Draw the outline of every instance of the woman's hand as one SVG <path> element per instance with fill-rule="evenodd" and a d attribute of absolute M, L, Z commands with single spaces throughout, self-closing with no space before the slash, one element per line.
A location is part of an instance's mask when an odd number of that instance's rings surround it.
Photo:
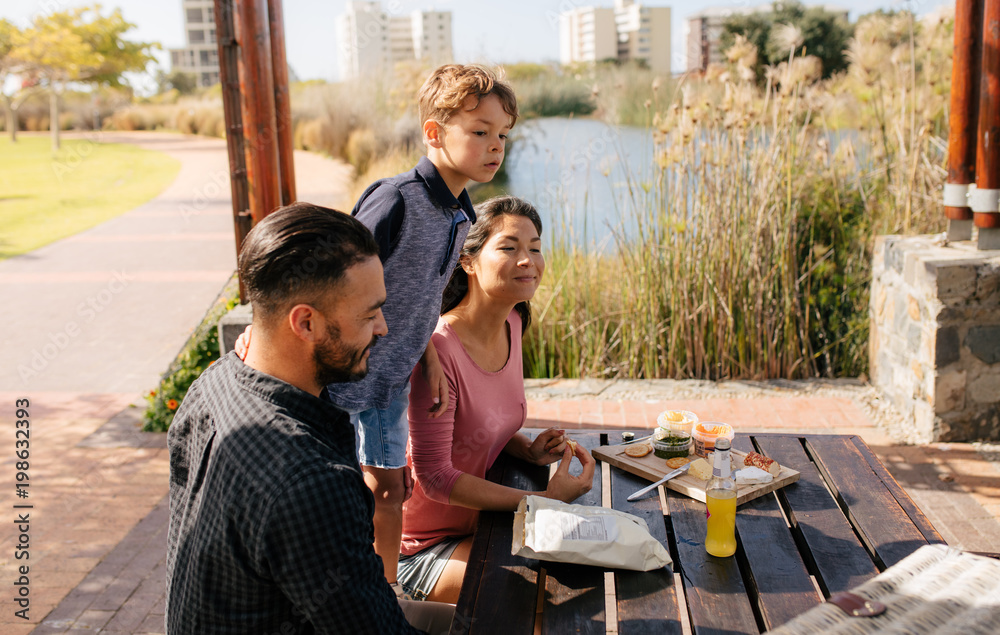
<path fill-rule="evenodd" d="M 241 360 L 245 360 L 248 353 L 252 335 L 252 325 L 248 325 L 242 334 L 241 333 L 235 343 L 234 348 L 235 351 Z"/>
<path fill-rule="evenodd" d="M 595 471 L 596 461 L 585 448 L 578 444 L 575 448 L 575 455 L 568 444 L 564 449 L 561 463 L 549 482 L 544 495 L 548 497 L 569 503 L 591 490 Z M 569 472 L 570 461 L 574 455 L 579 459 L 583 467 L 582 473 L 578 476 L 572 476 Z"/>
<path fill-rule="evenodd" d="M 559 460 L 563 457 L 563 452 L 567 447 L 565 436 L 565 430 L 553 428 L 549 428 L 537 436 L 527 448 L 527 460 L 537 465 L 547 465 L 555 462 Z"/>
<path fill-rule="evenodd" d="M 439 418 L 448 407 L 449 397 L 447 377 L 444 372 L 433 343 L 429 341 L 421 360 L 422 375 L 430 388 L 430 394 L 433 400 L 433 405 L 428 410 L 430 418 Z"/>

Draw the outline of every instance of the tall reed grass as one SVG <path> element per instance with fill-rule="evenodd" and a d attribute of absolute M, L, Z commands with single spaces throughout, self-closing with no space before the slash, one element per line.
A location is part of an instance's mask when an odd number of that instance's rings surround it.
<path fill-rule="evenodd" d="M 705 81 L 684 86 L 675 101 L 653 115 L 654 164 L 634 171 L 620 204 L 618 225 L 610 228 L 614 248 L 597 251 L 578 245 L 569 221 L 549 230 L 548 270 L 534 303 L 538 319 L 525 344 L 526 367 L 533 376 L 565 376 L 711 378 L 790 378 L 861 375 L 866 371 L 867 313 L 872 241 L 880 233 L 941 231 L 944 223 L 938 200 L 944 173 L 943 121 L 948 67 L 937 58 L 950 48 L 952 23 L 948 18 L 916 26 L 906 16 L 874 16 L 860 26 L 851 50 L 852 67 L 848 74 L 822 83 L 814 59 L 793 57 L 769 71 L 767 87 L 759 89 L 748 71 L 754 52 L 744 41 L 731 55 L 727 68 L 714 70 Z M 827 122 L 847 107 L 857 113 L 852 132 L 835 134 Z M 848 104 L 840 90 L 850 90 L 855 100 Z"/>

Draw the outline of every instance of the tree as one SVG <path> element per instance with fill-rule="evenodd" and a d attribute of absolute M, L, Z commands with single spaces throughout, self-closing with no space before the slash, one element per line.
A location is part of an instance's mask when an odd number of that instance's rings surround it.
<path fill-rule="evenodd" d="M 778 34 L 776 27 L 781 24 L 795 27 L 801 35 L 800 44 L 795 51 L 796 55 L 808 54 L 819 58 L 822 63 L 822 76 L 826 78 L 847 68 L 846 53 L 849 41 L 853 34 L 853 28 L 843 17 L 819 7 L 806 8 L 799 1 L 773 2 L 772 11 L 730 16 L 724 23 L 720 41 L 723 51 L 733 44 L 736 35 L 741 35 L 756 46 L 758 51 L 758 66 L 756 70 L 758 79 L 762 78 L 764 66 L 773 66 L 788 60 L 790 51 L 788 46 Z"/>
<path fill-rule="evenodd" d="M 771 30 L 771 18 L 765 13 L 751 13 L 749 14 L 734 14 L 725 20 L 720 38 L 720 46 L 723 51 L 728 50 L 736 41 L 736 36 L 742 36 L 751 44 L 755 45 L 758 55 L 758 60 L 754 69 L 758 82 L 763 78 L 763 69 L 766 64 L 766 50 Z"/>
<path fill-rule="evenodd" d="M 100 14 L 100 4 L 44 15 L 38 15 L 28 29 L 13 35 L 14 49 L 11 54 L 21 64 L 23 71 L 39 78 L 50 94 L 50 127 L 54 152 L 59 149 L 59 100 L 68 83 L 77 82 L 116 87 L 125 85 L 123 73 L 141 71 L 154 59 L 150 53 L 159 44 L 127 41 L 122 36 L 136 26 L 125 21 L 120 10 L 116 9 L 107 17 Z"/>
<path fill-rule="evenodd" d="M 18 28 L 10 22 L 4 19 L 0 19 L 0 95 L 3 99 L 6 116 L 6 126 L 12 142 L 16 142 L 18 126 L 17 111 L 27 98 L 33 94 L 33 83 L 30 78 L 18 83 L 15 78 L 21 73 L 23 63 L 14 56 L 15 44 L 19 34 Z M 15 87 L 8 92 L 8 83 Z"/>
<path fill-rule="evenodd" d="M 197 88 L 197 77 L 192 73 L 185 72 L 180 70 L 174 70 L 167 74 L 161 70 L 157 75 L 157 81 L 159 92 L 164 93 L 171 90 L 176 90 L 178 95 L 189 95 L 194 93 Z"/>

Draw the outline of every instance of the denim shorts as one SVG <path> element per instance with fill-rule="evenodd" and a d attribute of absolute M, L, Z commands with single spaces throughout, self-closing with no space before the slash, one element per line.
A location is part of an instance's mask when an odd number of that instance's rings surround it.
<path fill-rule="evenodd" d="M 406 449 L 408 437 L 408 397 L 410 390 L 409 382 L 406 382 L 404 389 L 396 396 L 387 409 L 372 408 L 361 411 L 349 411 L 351 423 L 355 426 L 359 460 L 362 465 L 386 469 L 398 469 L 406 466 Z"/>
<path fill-rule="evenodd" d="M 423 601 L 435 587 L 447 564 L 453 552 L 465 537 L 451 537 L 412 555 L 400 555 L 397 572 L 397 579 L 404 591 L 415 600 Z"/>

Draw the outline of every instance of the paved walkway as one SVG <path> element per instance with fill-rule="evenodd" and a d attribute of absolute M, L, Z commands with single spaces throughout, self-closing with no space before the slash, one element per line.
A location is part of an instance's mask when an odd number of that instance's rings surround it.
<path fill-rule="evenodd" d="M 0 311 L 11 335 L 1 341 L 7 362 L 0 369 L 0 425 L 13 430 L 16 399 L 29 398 L 31 427 L 30 498 L 15 499 L 12 484 L 1 499 L 11 515 L 0 527 L 0 577 L 8 586 L 20 578 L 18 566 L 28 566 L 29 620 L 16 618 L 12 592 L 0 594 L 0 632 L 7 634 L 82 632 L 162 633 L 167 480 L 168 466 L 164 435 L 138 432 L 143 395 L 156 381 L 229 276 L 233 266 L 232 244 L 212 235 L 231 232 L 226 186 L 208 198 L 213 170 L 225 168 L 225 151 L 221 142 L 173 135 L 109 135 L 105 138 L 159 147 L 186 162 L 177 181 L 157 200 L 93 230 L 0 264 L 0 291 L 26 302 Z M 529 427 L 556 425 L 574 429 L 642 429 L 665 407 L 692 409 L 704 418 L 727 420 L 743 431 L 807 431 L 858 434 L 866 440 L 950 544 L 974 551 L 1000 552 L 1000 447 L 945 443 L 919 447 L 894 444 L 884 427 L 896 415 L 881 405 L 871 388 L 857 382 L 775 382 L 575 381 L 529 381 Z M 27 384 L 9 370 L 49 342 L 49 333 L 68 318 L 65 310 L 104 288 L 116 268 L 136 276 L 94 321 Z M 296 157 L 298 181 L 317 188 L 311 193 L 300 187 L 300 198 L 335 205 L 345 168 L 309 154 Z M 15 522 L 14 504 L 31 504 L 29 530 L 23 537 Z M 5 482 L 14 483 L 15 461 L 12 445 L 0 461 Z M 181 215 L 177 207 L 197 200 L 208 199 L 198 214 Z M 19 542 L 27 546 L 30 559 L 15 560 Z M 161 236 L 171 236 L 167 250 L 162 248 Z"/>

